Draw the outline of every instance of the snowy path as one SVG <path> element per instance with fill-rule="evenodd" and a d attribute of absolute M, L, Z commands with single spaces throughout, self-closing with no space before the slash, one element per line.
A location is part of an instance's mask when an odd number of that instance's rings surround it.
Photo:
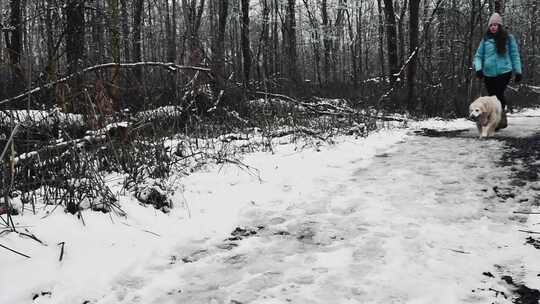
<path fill-rule="evenodd" d="M 512 214 L 517 210 L 526 210 L 539 196 L 527 186 L 512 186 L 510 176 L 512 168 L 498 165 L 505 143 L 501 140 L 478 141 L 472 128 L 455 136 L 430 137 L 411 134 L 388 149 L 379 152 L 368 162 L 363 158 L 335 160 L 331 152 L 323 151 L 319 168 L 297 169 L 301 176 L 268 178 L 266 183 L 240 183 L 228 190 L 238 194 L 238 199 L 247 199 L 242 193 L 251 193 L 251 204 L 242 210 L 236 230 L 222 231 L 222 242 L 208 236 L 190 244 L 180 244 L 166 258 L 158 258 L 116 280 L 109 294 L 96 302 L 103 303 L 440 303 L 511 303 L 515 287 L 500 280 L 505 275 L 534 288 L 540 287 L 538 250 L 524 242 L 526 235 L 518 229 L 530 229 L 526 215 Z M 524 136 L 538 131 L 537 118 L 514 117 L 512 127 L 498 134 L 502 137 Z M 300 161 L 293 156 L 286 166 L 293 166 Z M 264 181 L 268 171 L 260 170 Z"/>

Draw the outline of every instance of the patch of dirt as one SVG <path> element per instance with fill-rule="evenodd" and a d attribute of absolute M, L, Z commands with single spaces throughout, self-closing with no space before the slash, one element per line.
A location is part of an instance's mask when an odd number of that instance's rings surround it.
<path fill-rule="evenodd" d="M 500 163 L 503 166 L 513 166 L 513 178 L 518 180 L 527 181 L 537 181 L 539 177 L 537 172 L 540 172 L 540 132 L 532 136 L 523 138 L 514 138 L 510 137 L 502 138 L 507 147 L 502 155 Z"/>
<path fill-rule="evenodd" d="M 415 134 L 418 135 L 430 137 L 444 137 L 451 138 L 460 136 L 463 132 L 469 131 L 469 129 L 449 130 L 443 130 L 443 131 L 432 129 L 427 128 L 423 128 L 420 130 L 414 131 Z"/>
<path fill-rule="evenodd" d="M 519 296 L 513 300 L 513 303 L 520 304 L 538 304 L 540 301 L 540 290 L 530 288 L 522 284 L 515 283 L 512 278 L 513 277 L 507 276 L 502 276 L 501 279 L 507 283 L 515 288 L 513 292 Z"/>
<path fill-rule="evenodd" d="M 540 239 L 538 238 L 534 238 L 530 236 L 526 238 L 526 243 L 531 245 L 537 249 L 540 249 Z"/>
<path fill-rule="evenodd" d="M 537 289 L 530 288 L 522 284 L 514 282 L 513 278 L 508 275 L 503 275 L 500 277 L 500 281 L 505 282 L 508 286 L 507 290 L 510 290 L 511 294 L 508 294 L 503 291 L 492 288 L 479 288 L 472 290 L 473 293 L 480 292 L 488 292 L 492 294 L 495 298 L 502 297 L 505 299 L 511 299 L 512 303 L 521 304 L 538 304 L 540 300 L 540 291 Z M 483 275 L 491 279 L 499 280 L 495 276 L 490 272 L 484 272 Z"/>

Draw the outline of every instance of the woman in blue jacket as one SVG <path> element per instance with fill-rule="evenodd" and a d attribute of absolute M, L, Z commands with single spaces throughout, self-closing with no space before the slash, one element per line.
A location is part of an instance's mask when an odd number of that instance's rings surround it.
<path fill-rule="evenodd" d="M 502 25 L 502 18 L 498 13 L 494 13 L 489 19 L 488 24 L 488 30 L 481 41 L 474 58 L 474 66 L 478 79 L 484 78 L 484 82 L 489 95 L 495 95 L 501 102 L 504 111 L 506 104 L 504 93 L 513 73 L 515 76 L 515 82 L 521 81 L 522 75 L 522 69 L 520 56 L 518 46 L 515 38 L 504 29 Z M 505 124 L 500 127 L 507 127 Z"/>

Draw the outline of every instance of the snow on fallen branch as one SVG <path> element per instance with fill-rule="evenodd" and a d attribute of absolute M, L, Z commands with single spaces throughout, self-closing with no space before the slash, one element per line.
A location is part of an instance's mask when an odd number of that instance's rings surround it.
<path fill-rule="evenodd" d="M 44 85 L 25 92 L 19 95 L 0 101 L 0 105 L 17 100 L 36 93 L 44 89 L 49 89 L 56 85 L 67 81 L 73 78 L 92 71 L 117 67 L 122 68 L 133 68 L 143 66 L 158 66 L 163 67 L 171 71 L 175 72 L 179 70 L 191 70 L 200 71 L 208 73 L 212 70 L 208 68 L 182 65 L 173 64 L 175 63 L 155 62 L 137 62 L 135 63 L 109 63 L 88 67 L 78 72 L 69 75 L 57 80 L 53 82 L 48 83 Z"/>
<path fill-rule="evenodd" d="M 80 127 L 83 125 L 83 115 L 66 113 L 62 113 L 59 108 L 54 108 L 48 111 L 38 110 L 4 110 L 0 111 L 0 126 L 19 124 L 24 127 L 48 128 L 57 123 L 68 126 L 73 127 L 73 126 Z"/>
<path fill-rule="evenodd" d="M 105 141 L 112 130 L 123 129 L 127 129 L 130 125 L 126 122 L 113 123 L 115 124 L 108 125 L 101 129 L 94 131 L 90 131 L 86 133 L 89 134 L 81 138 L 64 141 L 42 147 L 41 149 L 21 154 L 14 158 L 14 165 L 22 161 L 26 161 L 36 159 L 47 159 L 47 155 L 53 155 L 55 151 L 61 151 L 71 147 L 80 148 L 84 147 L 91 144 L 96 144 Z"/>
<path fill-rule="evenodd" d="M 295 104 L 306 108 L 318 114 L 325 115 L 338 115 L 349 114 L 363 116 L 363 117 L 377 119 L 385 121 L 394 121 L 403 122 L 407 120 L 403 119 L 394 117 L 383 116 L 379 116 L 363 113 L 347 106 L 340 106 L 324 102 L 311 103 L 305 102 L 300 101 L 293 98 L 285 95 L 265 92 L 259 91 L 252 92 L 252 93 L 261 95 L 274 97 L 283 99 L 291 102 Z"/>

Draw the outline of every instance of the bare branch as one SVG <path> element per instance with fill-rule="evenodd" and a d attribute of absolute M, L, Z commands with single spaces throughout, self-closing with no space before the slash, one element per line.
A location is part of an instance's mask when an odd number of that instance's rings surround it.
<path fill-rule="evenodd" d="M 75 77 L 89 72 L 103 69 L 114 68 L 133 68 L 143 66 L 160 66 L 165 68 L 171 71 L 176 72 L 179 70 L 193 70 L 205 72 L 209 73 L 211 71 L 209 68 L 190 66 L 182 65 L 178 65 L 173 63 L 157 62 L 137 62 L 135 63 L 109 63 L 88 67 L 80 71 L 64 77 L 58 80 L 49 83 L 42 86 L 25 92 L 19 95 L 0 101 L 0 105 L 14 101 L 36 93 L 44 89 L 51 88 L 56 85 L 67 81 Z"/>

